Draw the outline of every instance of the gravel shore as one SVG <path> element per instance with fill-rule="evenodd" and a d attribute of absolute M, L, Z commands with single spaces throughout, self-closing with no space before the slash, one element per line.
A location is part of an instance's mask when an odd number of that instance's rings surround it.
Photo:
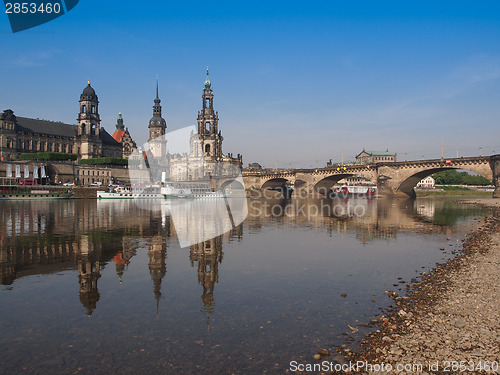
<path fill-rule="evenodd" d="M 362 344 L 359 353 L 348 354 L 347 361 L 365 361 L 366 365 L 356 373 L 367 374 L 500 374 L 500 200 L 486 199 L 465 200 L 464 203 L 481 204 L 492 207 L 492 212 L 481 226 L 469 233 L 463 243 L 463 253 L 446 263 L 439 265 L 431 272 L 415 281 L 404 297 L 392 291 L 386 291 L 394 300 L 394 309 L 378 319 L 378 330 L 370 335 Z"/>

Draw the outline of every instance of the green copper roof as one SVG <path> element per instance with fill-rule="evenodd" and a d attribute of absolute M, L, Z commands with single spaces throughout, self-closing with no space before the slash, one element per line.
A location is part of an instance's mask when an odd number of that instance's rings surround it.
<path fill-rule="evenodd" d="M 393 156 L 396 154 L 386 151 L 363 151 L 371 155 L 378 156 Z"/>
<path fill-rule="evenodd" d="M 207 68 L 207 77 L 205 82 L 204 83 L 205 88 L 208 88 L 206 89 L 210 88 L 211 84 L 210 80 L 209 79 L 209 74 L 208 65 Z"/>

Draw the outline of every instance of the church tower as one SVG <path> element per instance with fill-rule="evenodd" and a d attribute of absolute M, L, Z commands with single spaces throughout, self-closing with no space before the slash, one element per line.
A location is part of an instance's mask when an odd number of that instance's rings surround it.
<path fill-rule="evenodd" d="M 162 118 L 161 114 L 162 108 L 160 104 L 161 100 L 159 99 L 158 90 L 158 76 L 157 78 L 156 93 L 156 97 L 154 100 L 153 112 L 153 116 L 149 122 L 149 137 L 148 141 L 151 152 L 155 158 L 160 158 L 166 155 L 166 143 L 164 137 L 166 130 L 166 121 Z"/>
<path fill-rule="evenodd" d="M 102 146 L 99 138 L 100 128 L 100 117 L 98 111 L 98 97 L 88 81 L 88 85 L 83 91 L 80 97 L 80 111 L 78 117 L 78 136 L 81 140 L 80 151 L 81 158 L 84 159 L 99 157 L 102 155 Z"/>
<path fill-rule="evenodd" d="M 207 76 L 202 95 L 202 110 L 198 112 L 198 134 L 200 139 L 202 151 L 206 161 L 211 162 L 221 161 L 223 156 L 222 153 L 222 144 L 223 138 L 218 128 L 218 112 L 214 112 L 213 103 L 213 91 L 211 87 L 211 83 L 209 77 L 209 72 L 207 66 Z"/>

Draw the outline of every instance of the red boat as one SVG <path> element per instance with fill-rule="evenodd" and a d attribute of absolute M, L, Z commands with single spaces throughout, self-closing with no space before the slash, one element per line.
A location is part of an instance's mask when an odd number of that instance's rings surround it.
<path fill-rule="evenodd" d="M 334 193 L 346 195 L 365 196 L 375 196 L 377 189 L 375 186 L 352 185 L 344 185 L 342 186 L 334 189 Z"/>

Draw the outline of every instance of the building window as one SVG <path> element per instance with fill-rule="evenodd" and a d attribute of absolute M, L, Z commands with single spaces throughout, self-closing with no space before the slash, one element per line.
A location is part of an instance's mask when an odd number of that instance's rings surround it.
<path fill-rule="evenodd" d="M 210 132 L 210 122 L 206 122 L 205 128 L 205 132 L 208 133 Z"/>
<path fill-rule="evenodd" d="M 20 150 L 22 148 L 22 144 L 20 139 L 18 139 L 16 143 L 16 148 Z"/>
<path fill-rule="evenodd" d="M 210 99 L 207 98 L 206 101 L 206 108 L 210 108 Z"/>
<path fill-rule="evenodd" d="M 67 145 L 63 144 L 61 146 L 61 151 L 62 153 L 66 153 L 66 146 Z"/>
<path fill-rule="evenodd" d="M 210 144 L 206 144 L 205 147 L 205 153 L 209 154 L 210 152 Z"/>
<path fill-rule="evenodd" d="M 52 152 L 52 144 L 53 143 L 49 142 L 47 144 L 47 150 L 48 152 Z"/>
<path fill-rule="evenodd" d="M 59 152 L 59 144 L 54 144 L 54 152 Z"/>
<path fill-rule="evenodd" d="M 7 139 L 7 146 L 5 147 L 10 148 L 11 148 L 12 144 L 11 140 L 9 139 Z"/>
<path fill-rule="evenodd" d="M 95 107 L 93 104 L 91 107 L 91 113 L 94 114 L 95 112 Z"/>
<path fill-rule="evenodd" d="M 68 153 L 72 153 L 72 145 L 68 145 Z"/>
<path fill-rule="evenodd" d="M 86 113 L 86 105 L 82 105 L 82 110 L 81 111 L 82 113 Z"/>
<path fill-rule="evenodd" d="M 45 151 L 45 142 L 41 141 L 40 144 L 40 151 Z"/>

